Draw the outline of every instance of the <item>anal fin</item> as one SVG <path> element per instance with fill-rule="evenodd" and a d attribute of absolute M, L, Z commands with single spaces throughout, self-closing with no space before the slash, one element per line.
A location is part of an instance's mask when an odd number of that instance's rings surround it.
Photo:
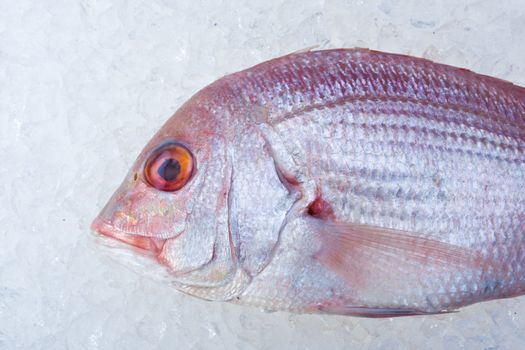
<path fill-rule="evenodd" d="M 319 307 L 319 311 L 328 313 L 352 316 L 375 318 L 400 317 L 404 316 L 431 315 L 451 313 L 456 311 L 441 311 L 429 312 L 421 310 L 406 308 L 371 307 L 347 306 L 323 306 Z"/>

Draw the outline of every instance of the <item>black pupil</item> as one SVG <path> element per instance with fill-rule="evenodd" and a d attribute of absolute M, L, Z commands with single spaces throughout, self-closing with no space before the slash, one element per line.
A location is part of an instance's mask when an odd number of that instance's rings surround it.
<path fill-rule="evenodd" d="M 166 181 L 174 181 L 178 176 L 180 172 L 180 163 L 175 159 L 173 159 L 169 158 L 171 159 L 166 159 L 158 169 L 157 171 L 158 175 Z"/>

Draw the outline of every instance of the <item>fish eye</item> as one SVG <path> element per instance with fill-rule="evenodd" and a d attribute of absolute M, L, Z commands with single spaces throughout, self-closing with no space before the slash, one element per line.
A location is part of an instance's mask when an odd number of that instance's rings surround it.
<path fill-rule="evenodd" d="M 144 168 L 144 176 L 149 185 L 159 190 L 169 192 L 176 191 L 182 188 L 189 180 L 193 174 L 194 168 L 194 164 L 192 153 L 184 146 L 177 143 L 171 143 L 162 147 L 153 153 L 147 161 Z"/>

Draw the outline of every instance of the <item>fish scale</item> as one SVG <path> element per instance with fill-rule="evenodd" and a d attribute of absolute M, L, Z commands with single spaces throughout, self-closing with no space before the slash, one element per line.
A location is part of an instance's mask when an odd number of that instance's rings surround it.
<path fill-rule="evenodd" d="M 374 135 L 367 131 L 369 125 L 363 122 L 357 124 L 350 121 L 345 129 L 354 131 L 354 135 L 359 134 L 363 135 L 364 140 L 347 137 L 348 143 L 340 142 L 337 146 L 347 145 L 346 149 L 341 149 L 339 154 L 334 154 L 332 142 L 330 138 L 323 144 L 327 149 L 310 149 L 312 153 L 322 155 L 319 164 L 314 164 L 313 168 L 317 170 L 321 182 L 333 178 L 340 179 L 340 184 L 359 184 L 355 186 L 365 186 L 364 189 L 335 186 L 334 195 L 344 195 L 353 193 L 363 198 L 353 198 L 350 202 L 355 204 L 362 200 L 370 200 L 377 196 L 377 192 L 385 189 L 384 180 L 376 181 L 359 175 L 354 176 L 343 171 L 334 174 L 333 170 L 350 166 L 362 166 L 366 173 L 371 173 L 378 170 L 388 174 L 390 170 L 404 165 L 399 160 L 399 154 L 410 155 L 411 148 L 408 152 L 392 152 L 389 156 L 385 146 L 381 147 L 383 153 L 376 157 L 364 157 L 358 148 L 359 143 L 363 141 L 382 143 L 391 139 L 388 133 L 396 137 L 392 141 L 397 142 L 408 137 L 403 131 L 404 127 L 394 129 L 386 128 L 384 133 Z M 520 202 L 523 194 L 522 186 L 519 185 L 520 176 L 514 184 L 519 184 L 512 189 L 517 195 L 504 197 L 495 193 L 489 194 L 474 190 L 469 190 L 458 192 L 465 182 L 472 181 L 474 186 L 488 181 L 492 182 L 492 188 L 497 188 L 499 193 L 502 188 L 508 187 L 505 183 L 501 184 L 496 183 L 497 178 L 482 176 L 473 177 L 460 171 L 454 178 L 443 175 L 454 194 L 448 198 L 442 198 L 442 203 L 450 203 L 455 201 L 478 200 L 480 205 L 484 202 L 494 202 L 489 209 L 497 209 L 497 205 L 504 205 L 506 200 Z M 427 170 L 415 170 L 404 166 L 401 171 L 406 174 L 416 174 L 401 182 L 391 184 L 391 190 L 383 192 L 401 193 L 399 200 L 422 201 L 425 196 L 431 200 L 444 195 L 438 190 L 433 181 L 434 177 L 446 170 L 443 165 L 442 169 L 438 168 Z M 277 126 L 282 134 L 291 135 L 295 133 L 303 135 L 312 135 L 313 138 L 321 132 L 312 129 L 315 124 L 310 116 L 308 123 L 301 121 L 292 124 L 290 119 L 286 121 L 287 126 Z M 342 126 L 338 121 L 352 119 L 349 112 L 341 110 L 342 117 L 331 123 L 325 121 L 337 114 L 329 110 L 318 115 L 324 133 L 332 125 Z M 307 137 L 288 137 L 289 142 L 296 142 L 289 148 L 306 149 L 305 143 L 311 144 L 315 142 Z M 478 172 L 485 174 L 499 165 L 487 160 L 485 165 L 482 160 L 478 160 Z M 394 116 L 372 116 L 370 120 L 382 119 L 382 123 L 394 117 L 399 124 L 400 115 Z M 437 157 L 414 154 L 408 161 L 413 161 Z M 472 149 L 468 143 L 458 140 L 458 150 Z M 381 203 L 385 200 L 384 196 L 379 196 L 381 200 L 377 203 L 371 203 L 372 208 L 381 208 Z M 433 143 L 442 142 L 447 137 L 440 134 L 441 140 L 434 138 Z M 441 164 L 451 165 L 450 159 L 442 159 Z M 459 167 L 458 162 L 454 162 L 454 173 Z M 301 125 L 308 125 L 308 130 L 301 130 Z M 379 164 L 374 168 L 366 168 L 370 164 Z M 322 169 L 329 169 L 331 173 L 323 173 Z M 376 191 L 366 190 L 375 185 Z M 360 127 L 361 132 L 355 130 Z M 431 204 L 436 207 L 436 202 Z M 521 174 L 517 170 L 515 174 Z"/>
<path fill-rule="evenodd" d="M 464 236 L 475 237 L 487 223 L 485 218 L 501 212 L 508 202 L 514 202 L 509 206 L 518 212 L 523 211 L 523 150 L 515 146 L 519 141 L 514 138 L 515 125 L 509 125 L 507 130 L 491 129 L 493 123 L 487 122 L 484 130 L 473 128 L 470 121 L 475 118 L 479 119 L 478 111 L 485 113 L 498 112 L 509 118 L 520 120 L 512 110 L 522 111 L 523 105 L 511 98 L 505 101 L 506 109 L 501 108 L 503 104 L 490 89 L 483 86 L 468 93 L 462 90 L 462 86 L 448 76 L 450 86 L 441 86 L 441 98 L 422 93 L 426 91 L 436 92 L 435 88 L 425 89 L 425 83 L 437 81 L 415 69 L 400 69 L 400 74 L 390 69 L 386 79 L 381 79 L 376 65 L 368 69 L 360 63 L 352 76 L 354 84 L 350 83 L 349 91 L 361 91 L 361 95 L 369 94 L 375 96 L 386 91 L 378 81 L 398 81 L 408 76 L 406 84 L 399 84 L 398 88 L 434 103 L 446 104 L 446 110 L 451 110 L 459 124 L 469 127 L 459 131 L 454 123 L 446 123 L 447 114 L 439 112 L 439 105 L 430 107 L 435 109 L 423 121 L 418 114 L 402 114 L 423 125 L 418 128 L 399 121 L 400 114 L 392 113 L 380 119 L 377 115 L 364 115 L 371 120 L 381 119 L 399 122 L 393 128 L 383 122 L 384 132 L 365 122 L 360 125 L 349 122 L 348 129 L 352 130 L 354 135 L 363 135 L 363 140 L 349 138 L 341 144 L 350 146 L 336 154 L 330 144 L 336 140 L 326 136 L 330 127 L 338 124 L 338 116 L 342 115 L 339 121 L 347 122 L 352 116 L 352 111 L 342 111 L 338 106 L 318 107 L 311 108 L 313 116 L 303 117 L 299 111 L 284 119 L 288 126 L 274 125 L 288 141 L 288 151 L 293 154 L 306 154 L 305 150 L 320 156 L 324 162 L 312 162 L 312 157 L 300 160 L 315 170 L 323 194 L 332 204 L 336 211 L 344 207 L 344 203 L 353 203 L 354 212 L 338 212 L 337 217 L 351 222 L 360 221 L 381 226 L 394 223 L 386 217 L 390 209 L 381 209 L 385 204 L 384 197 L 377 194 L 384 188 L 379 184 L 376 191 L 360 191 L 361 199 L 348 195 L 359 191 L 350 185 L 359 183 L 361 179 L 343 172 L 336 174 L 335 178 L 347 178 L 346 187 L 332 186 L 324 180 L 334 177 L 332 163 L 356 166 L 361 161 L 364 168 L 368 163 L 387 167 L 396 161 L 379 160 L 375 157 L 358 155 L 356 142 L 364 141 L 381 143 L 381 157 L 390 152 L 394 159 L 396 154 L 410 154 L 413 162 L 424 159 L 438 159 L 432 154 L 440 151 L 446 154 L 439 167 L 424 170 L 430 174 L 442 174 L 449 186 L 456 192 L 443 199 L 451 209 L 446 210 L 449 222 L 460 220 L 455 230 L 469 231 Z M 317 104 L 319 99 L 331 101 L 336 100 L 338 89 L 328 89 L 315 76 L 310 78 L 320 87 L 310 100 Z M 397 185 L 398 190 L 408 193 L 415 187 L 421 192 L 432 192 L 434 186 L 426 185 L 418 178 L 408 188 Z M 437 239 L 471 245 L 494 244 L 494 241 L 479 242 L 474 238 L 459 240 L 440 234 Z M 429 233 L 435 231 L 434 222 L 430 221 L 428 226 L 406 224 L 400 225 L 402 229 Z M 424 198 L 416 195 L 421 203 L 415 205 L 414 213 L 423 206 L 436 209 L 435 196 Z M 462 172 L 452 174 L 460 168 L 461 163 L 476 163 L 475 175 Z M 484 177 L 494 190 L 490 192 L 476 189 L 477 178 L 482 184 Z M 507 168 L 499 178 L 489 174 L 506 162 L 515 163 L 515 166 L 504 164 Z M 506 226 L 510 216 L 503 216 L 492 229 L 496 232 Z M 486 203 L 483 216 L 462 220 L 464 216 L 475 215 L 482 203 Z M 406 197 L 403 201 L 394 201 L 393 207 L 407 208 Z M 457 235 L 448 224 L 439 231 Z M 516 251 L 511 258 L 523 260 L 523 253 Z M 415 107 L 425 111 L 425 103 L 418 101 Z M 362 204 L 363 199 L 371 209 L 368 216 L 362 214 L 368 211 Z M 415 153 L 413 145 L 417 139 L 421 152 Z M 315 117 L 323 121 L 316 130 Z M 407 109 L 400 100 L 397 109 Z M 513 275 L 498 276 L 511 281 Z M 425 78 L 420 86 L 415 82 L 419 78 Z M 507 249 L 503 246 L 493 247 L 498 251 Z M 518 232 L 516 236 L 521 243 L 522 232 Z M 458 288 L 453 284 L 450 288 L 451 293 Z M 475 182 L 471 187 L 465 187 L 469 181 Z M 414 173 L 410 168 L 405 168 L 406 173 Z M 435 120 L 445 120 L 442 124 L 436 124 Z M 497 274 L 488 268 L 488 275 Z M 327 81 L 333 80 L 333 76 L 328 75 Z M 493 121 L 500 122 L 502 117 L 498 117 Z M 421 130 L 433 130 L 423 134 Z M 368 179 L 362 179 L 364 183 L 370 183 Z M 447 96 L 446 90 L 454 92 Z M 499 131 L 507 131 L 503 136 Z M 481 130 L 483 137 L 477 135 Z M 325 120 L 333 120 L 331 124 Z M 501 145 L 509 145 L 502 149 Z M 393 145 L 388 145 L 389 139 Z"/>
<path fill-rule="evenodd" d="M 335 101 L 365 97 L 375 99 L 407 99 L 419 104 L 432 104 L 456 107 L 458 109 L 470 110 L 478 114 L 485 113 L 491 119 L 496 120 L 512 129 L 517 127 L 516 122 L 523 123 L 523 117 L 525 113 L 524 94 L 523 90 L 509 91 L 512 85 L 495 79 L 478 75 L 470 77 L 473 81 L 468 83 L 464 76 L 472 73 L 461 69 L 434 64 L 429 61 L 419 59 L 415 61 L 407 56 L 392 55 L 362 50 L 336 50 L 328 52 L 312 52 L 301 58 L 273 60 L 251 68 L 250 74 L 238 73 L 228 76 L 227 83 L 247 100 L 255 102 L 273 101 L 276 108 L 288 107 L 294 111 L 304 108 L 313 108 L 317 105 L 323 106 Z M 278 83 L 288 86 L 290 90 L 301 96 L 302 104 L 295 104 L 290 99 L 290 94 L 275 94 L 274 85 Z M 377 92 L 384 81 L 388 86 L 384 93 Z M 300 80 L 293 79 L 288 72 L 294 72 Z M 418 96 L 413 94 L 415 90 L 427 92 Z M 457 81 L 459 76 L 464 79 L 463 85 Z M 268 73 L 267 66 L 274 65 Z M 523 126 L 520 128 L 522 137 L 524 131 Z M 487 81 L 493 86 L 487 88 Z"/>
<path fill-rule="evenodd" d="M 525 89 L 500 80 L 417 58 L 359 49 L 303 52 L 278 58 L 221 78 L 196 94 L 178 110 L 143 150 L 126 180 L 92 226 L 100 232 L 139 247 L 154 247 L 157 258 L 171 274 L 173 286 L 184 292 L 212 300 L 225 300 L 277 310 L 383 317 L 443 312 L 484 300 L 525 294 L 525 147 Z M 193 153 L 196 171 L 184 188 L 172 193 L 160 193 L 153 185 L 130 175 L 142 173 L 147 160 L 168 144 L 182 145 Z M 163 220 L 155 210 L 157 198 L 163 198 Z M 162 236 L 156 232 L 156 225 L 162 228 Z M 122 223 L 122 217 L 134 219 Z M 155 244 L 146 244 L 151 237 Z M 174 232 L 165 231 L 172 225 Z"/>

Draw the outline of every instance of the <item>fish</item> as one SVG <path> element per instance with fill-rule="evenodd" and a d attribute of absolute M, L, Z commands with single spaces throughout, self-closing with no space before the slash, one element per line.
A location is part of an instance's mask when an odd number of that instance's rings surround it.
<path fill-rule="evenodd" d="M 509 82 L 416 57 L 356 48 L 299 52 L 276 58 L 221 78 L 202 89 L 181 106 L 145 146 L 122 183 L 93 223 L 91 228 L 104 238 L 117 241 L 165 272 L 170 284 L 178 291 L 208 300 L 255 306 L 267 310 L 372 317 L 387 317 L 447 313 L 477 302 L 525 295 L 525 89 Z"/>

